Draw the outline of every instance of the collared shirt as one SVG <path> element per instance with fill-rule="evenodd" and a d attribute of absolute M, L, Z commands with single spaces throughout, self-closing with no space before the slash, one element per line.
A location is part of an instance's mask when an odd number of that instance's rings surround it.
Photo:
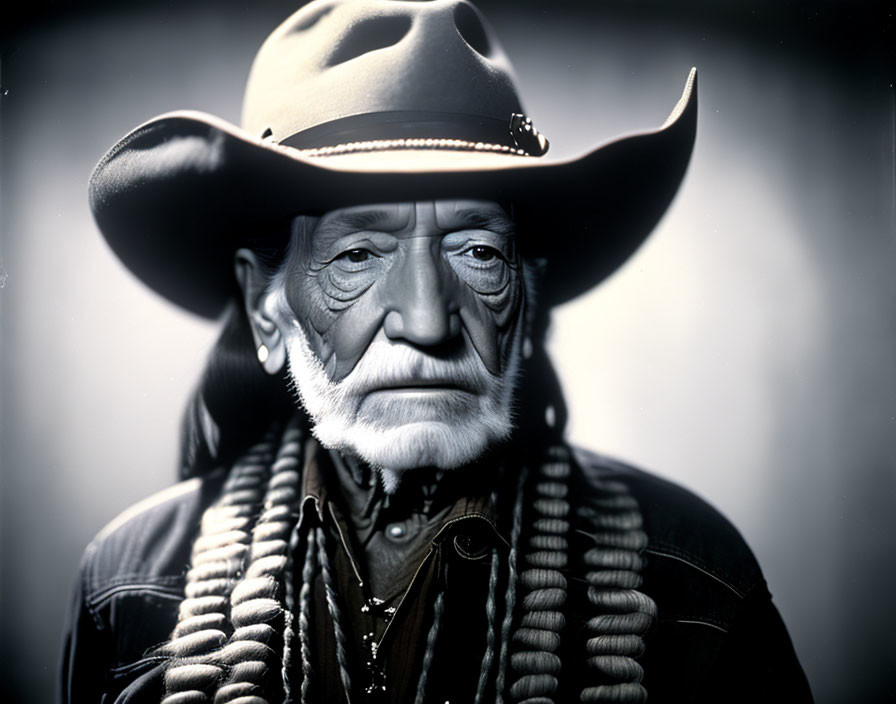
<path fill-rule="evenodd" d="M 463 587 L 451 589 L 439 627 L 438 650 L 443 664 L 451 663 L 449 668 L 432 666 L 428 674 L 430 691 L 439 692 L 440 701 L 473 701 L 476 676 L 451 677 L 448 671 L 477 672 L 482 660 L 486 627 L 484 608 L 493 548 L 502 560 L 509 544 L 499 530 L 494 500 L 490 494 L 501 470 L 495 461 L 454 473 L 418 472 L 404 479 L 395 496 L 384 495 L 375 477 L 355 475 L 340 457 L 321 450 L 316 441 L 307 443 L 304 467 L 302 513 L 297 530 L 306 531 L 313 522 L 326 530 L 349 649 L 349 670 L 354 674 L 352 702 L 412 702 L 417 687 L 432 620 L 436 593 L 446 590 L 448 580 Z M 337 703 L 345 698 L 336 657 L 336 643 L 320 577 L 314 587 L 314 641 L 324 645 L 316 650 L 319 700 Z M 463 643 L 464 648 L 445 647 L 445 643 Z"/>

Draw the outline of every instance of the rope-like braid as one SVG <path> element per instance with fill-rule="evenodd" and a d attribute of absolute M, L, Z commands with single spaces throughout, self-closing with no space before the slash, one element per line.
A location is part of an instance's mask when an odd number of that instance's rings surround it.
<path fill-rule="evenodd" d="M 548 455 L 539 468 L 532 505 L 535 513 L 534 530 L 528 541 L 528 550 L 523 558 L 527 568 L 520 574 L 523 596 L 522 603 L 523 613 L 520 624 L 513 637 L 515 651 L 511 659 L 511 665 L 516 677 L 508 693 L 515 701 L 545 704 L 553 701 L 558 687 L 561 662 L 556 652 L 561 644 L 561 632 L 565 625 L 564 609 L 567 601 L 567 581 L 562 572 L 568 564 L 569 503 L 566 499 L 570 472 L 568 451 L 564 445 L 549 447 Z"/>
<path fill-rule="evenodd" d="M 300 472 L 300 431 L 294 424 L 285 431 L 264 498 L 262 512 L 253 530 L 253 540 L 244 577 L 231 593 L 231 619 L 235 630 L 218 657 L 231 666 L 228 680 L 216 693 L 215 704 L 222 704 L 246 695 L 256 697 L 255 704 L 261 704 L 282 688 L 282 641 L 286 625 L 286 610 L 282 601 L 290 538 L 298 516 Z"/>
<path fill-rule="evenodd" d="M 641 583 L 640 571 L 644 563 L 640 553 L 647 544 L 647 537 L 643 530 L 639 507 L 625 485 L 619 482 L 600 479 L 595 483 L 600 493 L 598 500 L 577 510 L 577 516 L 590 530 L 586 531 L 595 545 L 586 551 L 583 558 L 587 571 L 588 599 L 597 613 L 586 624 L 586 645 L 587 661 L 591 682 L 581 691 L 581 702 L 615 702 L 634 703 L 647 701 L 647 690 L 642 686 L 643 668 L 634 660 L 644 652 L 644 635 L 656 617 L 656 605 L 650 597 L 637 590 Z"/>
<path fill-rule="evenodd" d="M 345 691 L 346 699 L 350 704 L 352 688 L 347 656 L 346 637 L 342 623 L 342 615 L 330 567 L 329 557 L 326 546 L 325 531 L 322 527 L 315 530 L 322 576 L 326 594 L 326 601 L 333 626 L 336 643 L 337 659 L 339 667 L 341 680 Z"/>
<path fill-rule="evenodd" d="M 496 596 L 500 562 L 498 550 L 494 547 L 491 551 L 491 560 L 488 591 L 486 606 L 487 623 L 486 648 L 480 672 L 474 704 L 482 704 L 489 677 L 495 657 L 496 621 Z"/>
<path fill-rule="evenodd" d="M 310 704 L 309 694 L 312 684 L 312 674 L 310 636 L 311 589 L 316 573 L 317 564 L 316 557 L 316 546 L 314 538 L 309 534 L 306 538 L 306 547 L 305 558 L 302 571 L 302 584 L 299 596 L 299 636 L 303 677 L 301 687 L 301 704 Z"/>
<path fill-rule="evenodd" d="M 510 634 L 516 599 L 518 548 L 522 525 L 524 489 L 528 473 L 527 466 L 520 466 L 516 489 L 512 521 L 511 536 L 511 546 L 508 558 L 508 577 L 505 595 L 505 609 L 501 632 L 501 647 L 498 662 L 498 670 L 496 678 L 496 704 L 503 704 L 503 696 L 506 677 L 507 655 L 509 650 Z"/>
<path fill-rule="evenodd" d="M 427 636 L 426 647 L 422 664 L 422 668 L 418 683 L 414 704 L 424 704 L 429 674 L 433 659 L 444 610 L 444 589 L 440 589 L 433 606 L 433 620 Z"/>
<path fill-rule="evenodd" d="M 162 704 L 175 704 L 179 701 L 206 701 L 208 693 L 225 675 L 225 669 L 209 655 L 224 645 L 231 631 L 228 597 L 241 573 L 248 551 L 257 506 L 261 501 L 276 440 L 274 433 L 268 433 L 262 441 L 249 449 L 241 459 L 234 464 L 223 486 L 220 498 L 204 512 L 200 527 L 200 534 L 193 544 L 190 569 L 186 574 L 185 597 L 179 608 L 178 621 L 170 640 L 158 652 L 171 656 L 172 660 L 164 675 L 165 695 Z"/>
<path fill-rule="evenodd" d="M 288 627 L 286 610 L 280 599 L 284 592 L 284 576 L 288 562 L 289 540 L 297 519 L 300 442 L 300 432 L 294 423 L 283 434 L 277 456 L 271 465 L 277 435 L 271 433 L 233 466 L 218 501 L 204 512 L 199 539 L 194 542 L 192 561 L 177 624 L 170 642 L 161 650 L 176 657 L 165 672 L 165 704 L 193 701 L 211 701 L 220 704 L 251 696 L 256 704 L 261 704 L 281 688 L 281 638 L 284 646 L 283 657 L 289 656 L 283 633 Z"/>

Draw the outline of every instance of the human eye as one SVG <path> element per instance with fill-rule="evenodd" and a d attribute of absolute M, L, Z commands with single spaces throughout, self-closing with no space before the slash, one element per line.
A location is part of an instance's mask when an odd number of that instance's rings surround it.
<path fill-rule="evenodd" d="M 356 299 L 372 286 L 378 278 L 386 261 L 382 252 L 373 252 L 373 247 L 363 246 L 356 242 L 334 249 L 334 254 L 324 263 L 322 274 L 318 279 L 323 291 L 333 301 L 337 301 L 341 304 L 347 304 Z"/>
<path fill-rule="evenodd" d="M 341 269 L 347 271 L 360 271 L 366 269 L 378 256 L 366 248 L 360 247 L 345 250 L 340 253 L 331 260 L 331 263 L 336 265 Z"/>
<path fill-rule="evenodd" d="M 478 241 L 468 241 L 458 247 L 453 254 L 449 254 L 448 258 L 458 276 L 474 290 L 483 295 L 492 295 L 503 289 L 506 285 L 512 269 L 505 254 L 498 247 Z"/>
<path fill-rule="evenodd" d="M 468 248 L 462 252 L 462 256 L 473 260 L 474 264 L 481 265 L 487 265 L 501 261 L 505 261 L 503 254 L 497 249 L 487 245 L 477 244 Z"/>
<path fill-rule="evenodd" d="M 360 263 L 368 260 L 373 256 L 370 251 L 362 248 L 357 248 L 346 251 L 339 255 L 339 258 L 343 258 L 353 263 Z"/>

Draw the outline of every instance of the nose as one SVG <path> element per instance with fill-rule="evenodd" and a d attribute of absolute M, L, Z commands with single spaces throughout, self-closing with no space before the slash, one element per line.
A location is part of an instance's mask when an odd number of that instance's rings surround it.
<path fill-rule="evenodd" d="M 442 259 L 437 241 L 423 237 L 407 241 L 405 254 L 389 273 L 387 284 L 391 306 L 384 320 L 384 331 L 389 339 L 404 340 L 418 346 L 434 346 L 442 344 L 460 334 L 460 322 L 456 297 L 456 289 L 447 270 L 450 266 Z"/>

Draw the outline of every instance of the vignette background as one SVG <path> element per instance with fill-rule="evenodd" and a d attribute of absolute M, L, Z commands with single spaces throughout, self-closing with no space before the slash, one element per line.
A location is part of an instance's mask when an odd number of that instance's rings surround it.
<path fill-rule="evenodd" d="M 736 524 L 757 554 L 819 703 L 881 701 L 896 695 L 896 567 L 896 317 L 893 72 L 884 49 L 893 42 L 892 7 L 874 3 L 825 2 L 608 0 L 583 9 L 569 0 L 480 1 L 515 65 L 526 109 L 558 155 L 570 155 L 623 134 L 658 127 L 676 102 L 690 65 L 700 69 L 700 113 L 694 158 L 676 201 L 645 246 L 608 283 L 555 312 L 550 348 L 568 396 L 571 439 L 678 481 L 711 502 Z M 4 18 L 0 59 L 0 577 L 0 650 L 3 701 L 49 701 L 52 695 L 63 618 L 80 553 L 93 535 L 122 509 L 174 481 L 179 417 L 218 327 L 177 310 L 141 286 L 114 258 L 95 229 L 87 207 L 86 182 L 94 163 L 117 138 L 153 115 L 179 108 L 198 108 L 238 122 L 242 88 L 259 42 L 299 4 L 287 2 L 60 2 L 36 3 L 25 15 Z"/>

